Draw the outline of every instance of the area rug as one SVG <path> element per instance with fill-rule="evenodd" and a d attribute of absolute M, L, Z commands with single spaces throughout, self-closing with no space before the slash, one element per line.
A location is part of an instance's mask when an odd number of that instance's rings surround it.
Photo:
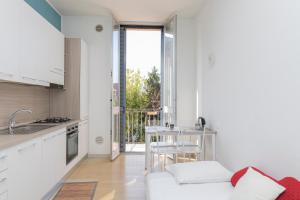
<path fill-rule="evenodd" d="M 97 184 L 97 182 L 73 182 L 69 183 L 64 183 L 63 185 L 59 191 L 56 195 L 54 199 L 55 200 L 93 200 Z"/>

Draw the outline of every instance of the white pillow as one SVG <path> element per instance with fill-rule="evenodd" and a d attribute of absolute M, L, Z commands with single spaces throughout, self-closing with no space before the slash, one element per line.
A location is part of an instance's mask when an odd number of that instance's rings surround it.
<path fill-rule="evenodd" d="M 274 181 L 267 177 L 257 172 L 251 168 L 249 168 L 246 173 L 238 182 L 233 192 L 232 196 L 230 200 L 274 200 L 286 189 Z"/>
<path fill-rule="evenodd" d="M 229 182 L 232 176 L 232 173 L 222 166 L 222 165 L 215 161 L 198 161 L 200 162 L 182 163 L 174 164 L 166 167 L 166 169 L 169 173 L 173 175 L 178 184 L 189 184 L 210 183 L 225 182 Z"/>

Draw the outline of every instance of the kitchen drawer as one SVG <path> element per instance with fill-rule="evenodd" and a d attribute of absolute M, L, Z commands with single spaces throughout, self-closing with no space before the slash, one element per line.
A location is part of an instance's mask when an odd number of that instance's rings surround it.
<path fill-rule="evenodd" d="M 8 168 L 8 163 L 7 165 L 8 160 L 7 162 L 8 158 L 7 160 L 7 154 L 5 153 L 0 153 L 0 173 Z"/>
<path fill-rule="evenodd" d="M 7 175 L 7 171 L 7 170 L 0 173 L 0 194 L 1 194 L 8 190 L 8 182 Z"/>
<path fill-rule="evenodd" d="M 6 191 L 2 193 L 0 193 L 0 200 L 8 200 L 8 192 Z"/>

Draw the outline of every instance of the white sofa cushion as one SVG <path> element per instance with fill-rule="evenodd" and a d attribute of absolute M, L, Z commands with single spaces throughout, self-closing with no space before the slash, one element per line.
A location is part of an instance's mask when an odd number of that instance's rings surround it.
<path fill-rule="evenodd" d="M 230 182 L 217 183 L 199 184 L 177 184 L 174 178 L 170 173 L 166 172 L 160 172 L 156 173 L 151 173 L 147 175 L 146 180 L 146 186 L 147 200 L 229 200 L 233 190 L 233 188 Z"/>
<path fill-rule="evenodd" d="M 229 171 L 225 168 L 219 163 L 215 161 L 198 161 L 200 162 L 183 163 L 179 163 L 171 165 L 166 167 L 167 172 L 168 172 L 173 175 L 177 183 L 182 184 L 194 184 L 209 183 L 228 182 L 230 181 L 232 174 L 233 173 Z"/>
<path fill-rule="evenodd" d="M 230 200 L 275 200 L 285 189 L 285 188 L 269 178 L 257 172 L 251 168 L 249 168 L 246 173 L 238 182 L 233 192 L 232 196 Z"/>

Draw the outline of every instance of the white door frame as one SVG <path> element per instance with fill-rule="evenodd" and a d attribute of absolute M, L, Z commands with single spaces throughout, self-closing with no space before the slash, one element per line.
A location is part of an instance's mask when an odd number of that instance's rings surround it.
<path fill-rule="evenodd" d="M 112 81 L 111 102 L 111 160 L 115 160 L 120 154 L 120 25 L 115 25 L 113 31 L 113 39 L 112 44 L 113 42 L 112 55 L 112 68 L 111 75 Z"/>

